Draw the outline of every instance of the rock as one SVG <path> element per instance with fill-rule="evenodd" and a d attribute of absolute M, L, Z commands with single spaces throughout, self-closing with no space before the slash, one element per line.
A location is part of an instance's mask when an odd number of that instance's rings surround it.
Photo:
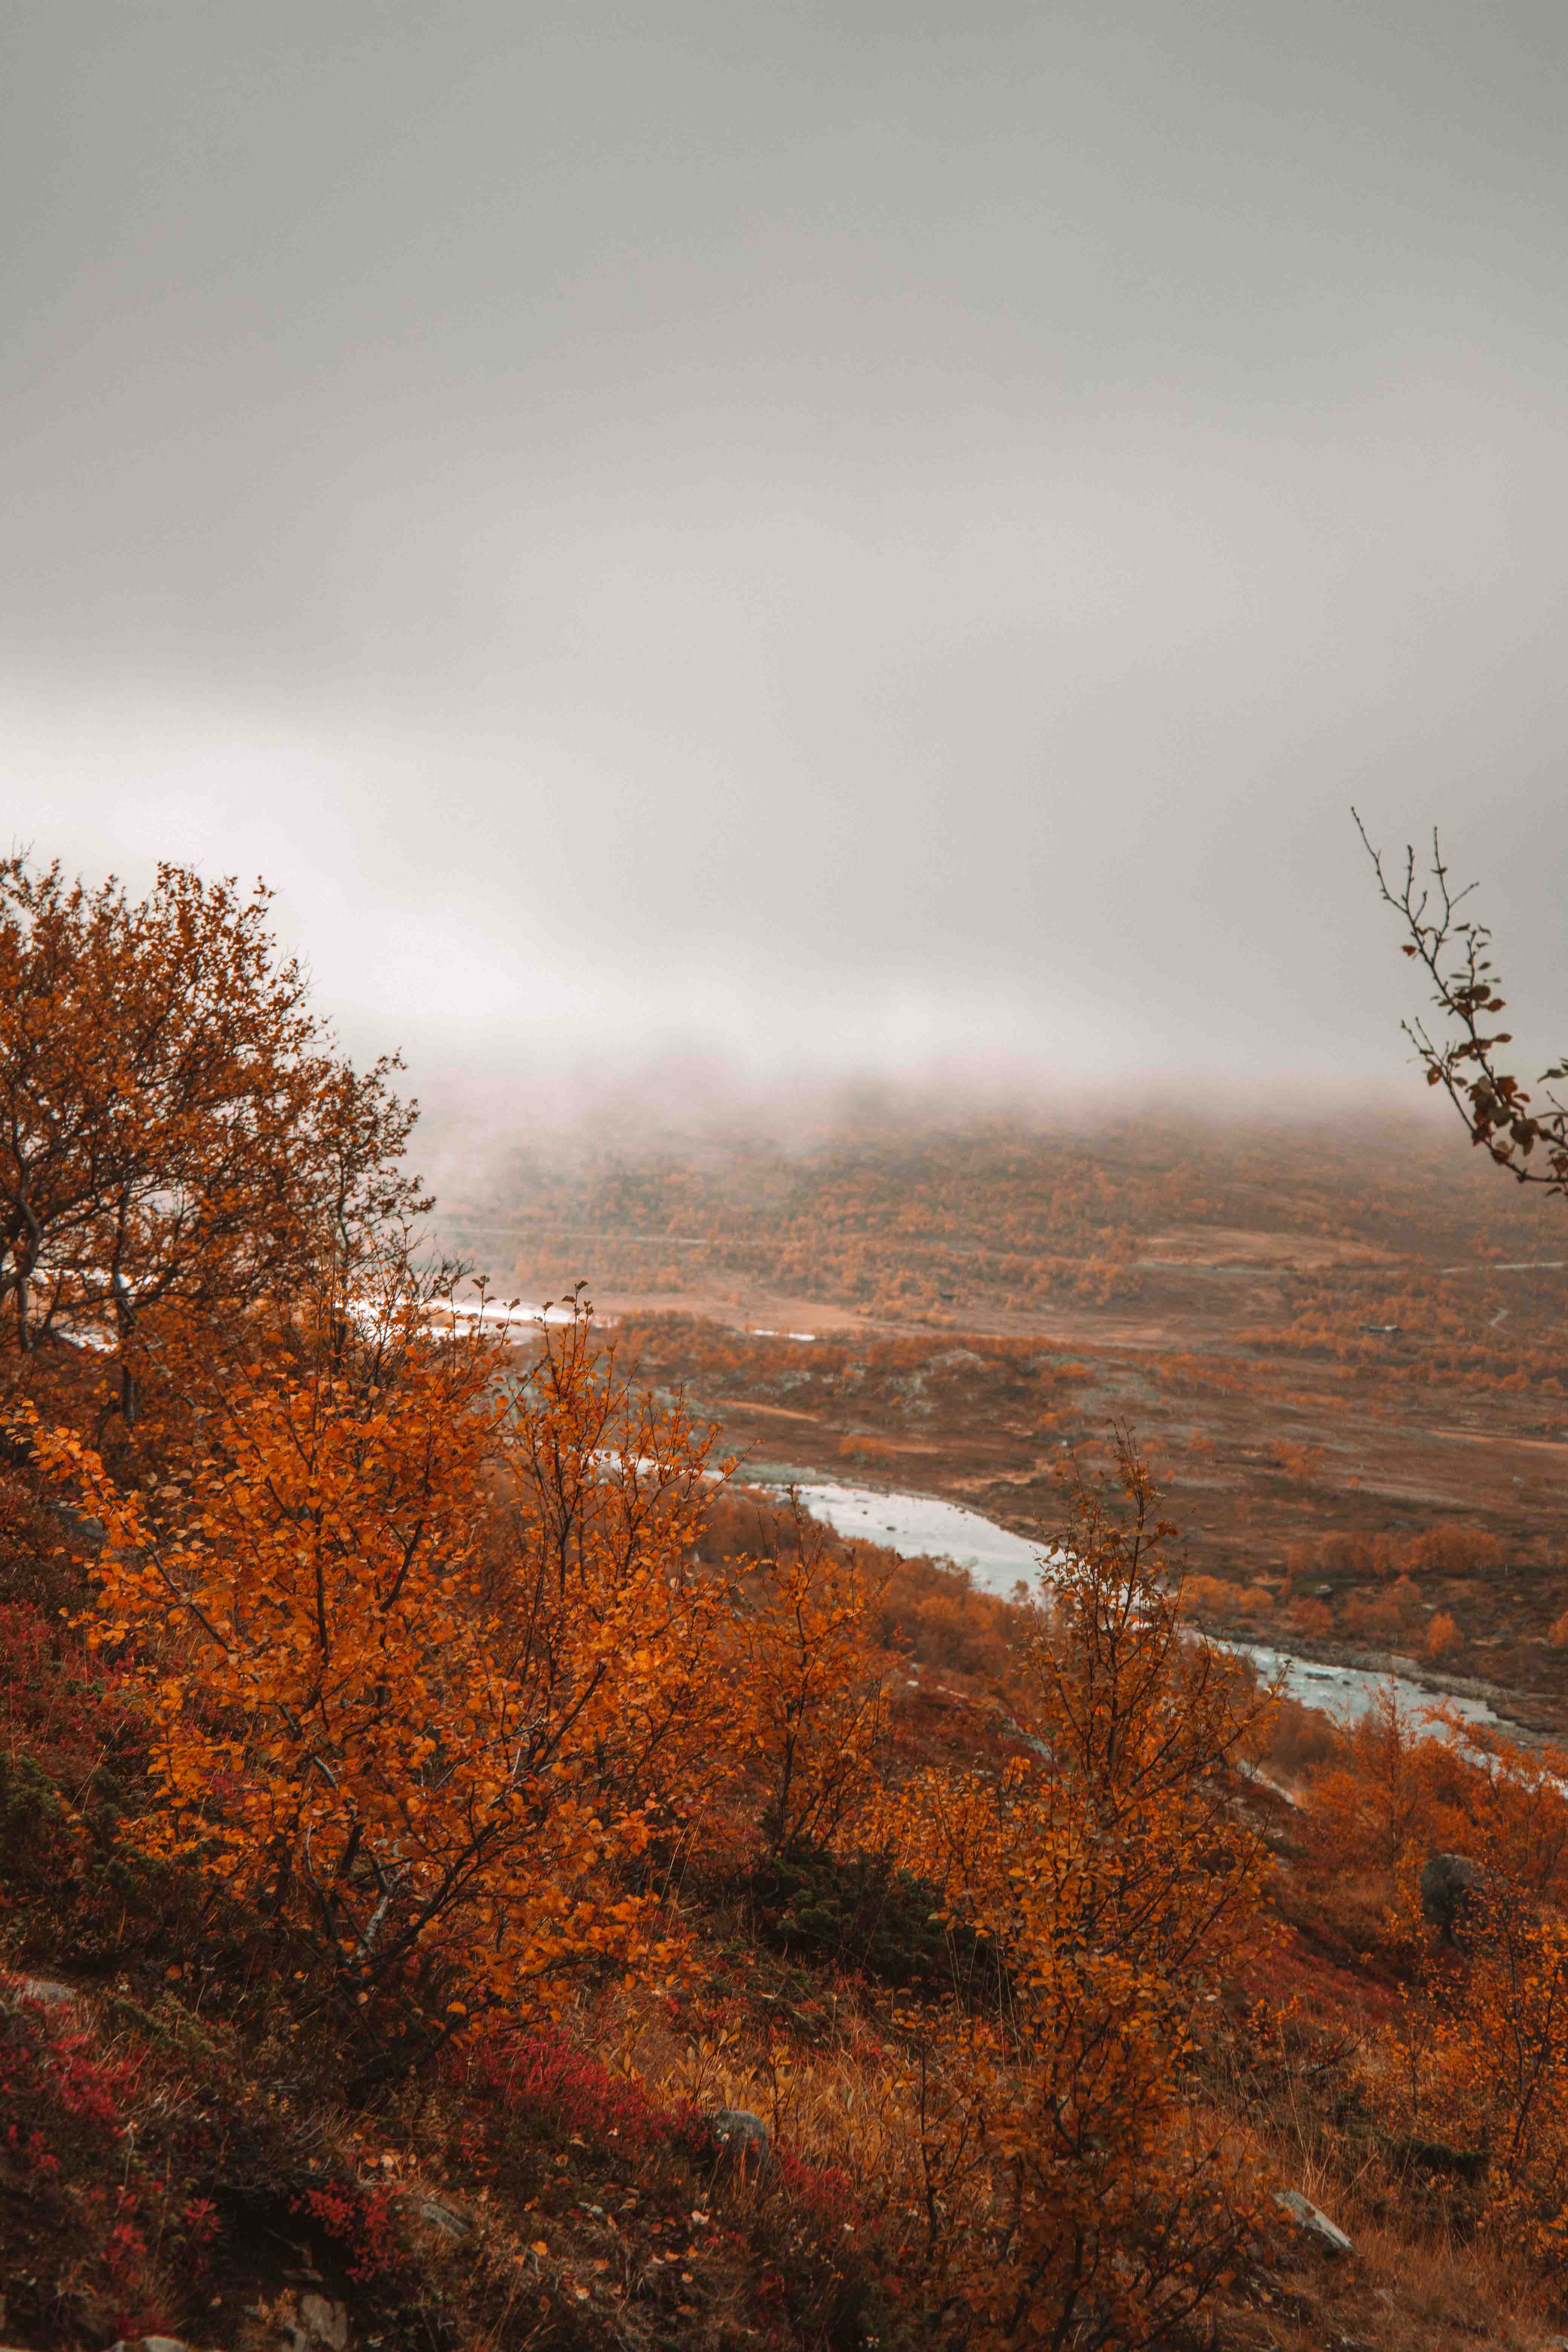
<path fill-rule="evenodd" d="M 110 2352 L 191 2352 L 191 2348 L 182 2340 L 156 2335 L 152 2335 L 134 2339 L 121 2339 L 110 2347 Z"/>
<path fill-rule="evenodd" d="M 1299 2190 L 1276 2191 L 1274 2201 L 1323 2252 L 1337 2257 L 1353 2252 L 1352 2242 L 1329 2218 Z"/>
<path fill-rule="evenodd" d="M 1445 1943 L 1453 1943 L 1466 1913 L 1471 1906 L 1483 1875 L 1480 1866 L 1470 1858 L 1456 1853 L 1434 1853 L 1425 1861 L 1418 1879 L 1422 1913 Z"/>
<path fill-rule="evenodd" d="M 344 2305 L 314 2293 L 307 2293 L 299 2297 L 300 2322 L 305 2332 L 303 2346 L 297 2352 L 314 2352 L 314 2347 L 324 2347 L 326 2352 L 345 2352 L 348 2337 L 348 2313 Z"/>
<path fill-rule="evenodd" d="M 344 2305 L 312 2290 L 298 2293 L 287 2292 L 275 2303 L 258 2305 L 249 2312 L 266 2333 L 249 2332 L 241 2341 L 267 2345 L 269 2352 L 347 2352 L 350 2316 Z"/>
<path fill-rule="evenodd" d="M 79 1997 L 77 1989 L 59 1980 L 41 1977 L 19 1976 L 13 1979 L 8 1989 L 13 1999 L 37 2002 L 47 2008 L 72 2004 Z"/>
<path fill-rule="evenodd" d="M 742 2178 L 761 2176 L 772 2168 L 771 2131 L 763 2119 L 750 2111 L 721 2109 L 711 2112 L 704 2118 L 712 2136 L 719 2144 L 721 2166 L 733 2168 Z"/>
<path fill-rule="evenodd" d="M 416 2209 L 416 2221 L 443 2236 L 460 2242 L 473 2235 L 473 2224 L 451 2208 L 433 2199 L 426 2198 L 418 2200 Z"/>

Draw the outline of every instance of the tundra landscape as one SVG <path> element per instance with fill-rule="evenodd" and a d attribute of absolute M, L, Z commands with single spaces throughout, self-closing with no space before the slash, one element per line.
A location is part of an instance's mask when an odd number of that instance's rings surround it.
<path fill-rule="evenodd" d="M 1564 2352 L 1568 2345 L 1568 12 L 1552 0 L 854 0 L 10 1 L 0 47 L 0 2352 Z"/>
<path fill-rule="evenodd" d="M 1182 1532 L 1189 1608 L 1216 1628 L 1385 1663 L 1390 1654 L 1427 1654 L 1433 1621 L 1447 1619 L 1443 1672 L 1507 1694 L 1510 1717 L 1542 1730 L 1568 1728 L 1568 1644 L 1551 1641 L 1566 1602 L 1560 1527 L 1568 1497 L 1568 1222 L 1467 1148 L 1465 1134 L 1416 1102 L 1411 1109 L 1339 1107 L 1331 1116 L 1186 1121 L 1167 1112 L 1092 1125 L 919 1113 L 824 1128 L 790 1145 L 758 1132 L 647 1141 L 644 1121 L 618 1142 L 587 1136 L 517 1154 L 478 1199 L 443 1198 L 442 1231 L 491 1272 L 497 1296 L 540 1301 L 579 1277 L 627 1358 L 685 1398 L 749 1475 L 835 1479 L 943 1496 L 1040 1542 L 1055 1529 L 1063 1462 L 1102 1469 L 1113 1426 L 1132 1428 Z"/>
<path fill-rule="evenodd" d="M 1563 1744 L 1565 1567 L 1552 1517 L 1563 1408 L 1553 1334 L 1563 1267 L 1525 1255 L 1560 1213 L 1561 1114 L 1536 1111 L 1472 1023 L 1429 1054 L 1463 1120 L 1115 1129 L 884 1118 L 799 1142 L 562 1143 L 497 1159 L 488 1200 L 430 1203 L 395 1063 L 344 1060 L 271 932 L 269 899 L 168 865 L 144 899 L 16 858 L 3 867 L 5 1161 L 0 2188 L 6 2328 L 35 2347 L 611 2347 L 1421 2346 L 1543 2342 L 1560 2316 L 1568 2195 L 1568 1748 Z M 505 1241 L 540 1300 L 500 1298 L 461 1246 Z M 985 1539 L 973 1568 L 906 1532 L 928 1525 Z M 1545 1199 L 1508 1183 L 1539 1144 Z"/>

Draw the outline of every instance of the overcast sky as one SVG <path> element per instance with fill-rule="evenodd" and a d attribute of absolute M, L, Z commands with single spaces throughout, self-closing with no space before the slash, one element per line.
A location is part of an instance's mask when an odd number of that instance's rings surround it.
<path fill-rule="evenodd" d="M 1031 1064 L 1056 1075 L 1405 1076 L 1396 1020 L 1414 994 L 1363 867 L 1348 803 L 1391 844 L 1442 822 L 1458 866 L 1480 874 L 1530 1051 L 1562 1045 L 1567 877 L 1568 9 L 1452 0 L 719 0 L 627 6 L 342 0 L 11 0 L 4 22 L 0 837 L 141 881 L 158 855 L 275 882 L 284 924 L 353 1045 L 406 1040 L 419 1071 L 618 1066 L 676 1052 L 730 1057 L 752 1075 Z"/>

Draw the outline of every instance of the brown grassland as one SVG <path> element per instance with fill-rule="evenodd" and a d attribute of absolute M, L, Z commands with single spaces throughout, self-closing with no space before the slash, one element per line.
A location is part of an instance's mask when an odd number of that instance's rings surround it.
<path fill-rule="evenodd" d="M 564 1148 L 552 1173 L 541 1150 L 504 1170 L 485 1203 L 443 1204 L 445 1230 L 526 1299 L 553 1295 L 565 1268 L 581 1276 L 651 1379 L 682 1392 L 746 1462 L 948 1496 L 1028 1537 L 1050 1531 L 1061 1459 L 1102 1464 L 1112 1422 L 1132 1424 L 1181 1529 L 1197 1615 L 1328 1655 L 1422 1656 L 1439 1615 L 1457 1630 L 1447 1674 L 1507 1693 L 1507 1714 L 1540 1729 L 1568 1727 L 1568 1648 L 1549 1638 L 1568 1601 L 1564 1508 L 1568 1502 L 1568 1218 L 1508 1182 L 1441 1119 L 1364 1113 L 1330 1126 L 1142 1119 L 1089 1133 L 1011 1119 L 914 1130 L 892 1121 L 765 1150 L 754 1139 L 634 1149 Z M 813 1330 L 814 1344 L 761 1334 Z"/>

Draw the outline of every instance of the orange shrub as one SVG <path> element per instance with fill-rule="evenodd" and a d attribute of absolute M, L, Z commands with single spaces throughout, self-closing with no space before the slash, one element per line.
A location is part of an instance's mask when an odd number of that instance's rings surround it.
<path fill-rule="evenodd" d="M 1432 1619 L 1427 1628 L 1425 1643 L 1426 1655 L 1434 1660 L 1438 1660 L 1453 1652 L 1459 1644 L 1461 1636 L 1453 1617 L 1446 1612 L 1438 1612 Z"/>
<path fill-rule="evenodd" d="M 232 1390 L 164 1499 L 121 1494 L 77 1439 L 40 1432 L 38 1448 L 59 1475 L 74 1478 L 106 1530 L 96 1640 L 131 1639 L 144 1658 L 161 1805 L 138 1832 L 152 1849 L 196 1860 L 237 1896 L 293 1929 L 338 1986 L 339 2020 L 381 2039 L 377 2064 L 444 2039 L 477 2007 L 546 2002 L 584 1966 L 656 1958 L 653 1898 L 629 1892 L 624 1874 L 660 1822 L 689 1813 L 723 1760 L 716 1715 L 731 1707 L 729 1679 L 715 1669 L 725 1619 L 722 1588 L 690 1566 L 708 1446 L 679 1410 L 664 1414 L 617 1382 L 583 1313 L 549 1335 L 528 1384 L 498 1383 L 489 1346 L 405 1331 L 397 1379 L 357 1384 L 325 1354 L 252 1374 Z"/>
<path fill-rule="evenodd" d="M 1399 1703 L 1394 1683 L 1383 1683 L 1375 1692 L 1371 1706 L 1344 1738 L 1335 1760 L 1312 1781 L 1308 1823 L 1319 1858 L 1332 1868 L 1352 1855 L 1358 1863 L 1369 1861 L 1391 1876 L 1411 1853 L 1432 1842 L 1441 1803 L 1433 1771 L 1439 1759 L 1436 1744 L 1423 1736 L 1419 1723 Z"/>
<path fill-rule="evenodd" d="M 745 1743 L 760 1762 L 764 1793 L 763 1827 L 772 1852 L 784 1854 L 829 1843 L 869 1792 L 886 1718 L 886 1690 L 873 1638 L 879 1589 L 856 1557 L 844 1558 L 828 1532 L 792 1493 L 789 1514 L 795 1539 L 790 1549 L 755 1564 L 756 1599 L 739 1635 Z"/>
<path fill-rule="evenodd" d="M 1225 1580 L 1201 1574 L 1189 1576 L 1184 1580 L 1182 1590 L 1183 1606 L 1191 1612 L 1229 1613 L 1237 1607 L 1237 1589 Z"/>
<path fill-rule="evenodd" d="M 1003 1998 L 936 2019 L 909 2020 L 920 2053 L 918 2089 L 933 2260 L 990 2345 L 1088 2342 L 1132 2347 L 1171 2342 L 1255 2228 L 1251 2195 L 1219 2126 L 1200 2113 L 1196 2069 L 1216 2023 L 1215 1998 L 1258 1931 L 1268 1862 L 1262 1840 L 1235 1805 L 1237 1764 L 1258 1751 L 1268 1706 L 1215 1650 L 1183 1632 L 1146 1472 L 1123 1447 L 1124 1517 L 1080 1490 L 1072 1537 L 1032 1623 L 1013 1699 L 1024 1747 L 1002 1774 L 932 1771 L 884 1806 L 884 1826 L 906 1868 L 940 1886 L 947 1919 L 994 1957 Z"/>

